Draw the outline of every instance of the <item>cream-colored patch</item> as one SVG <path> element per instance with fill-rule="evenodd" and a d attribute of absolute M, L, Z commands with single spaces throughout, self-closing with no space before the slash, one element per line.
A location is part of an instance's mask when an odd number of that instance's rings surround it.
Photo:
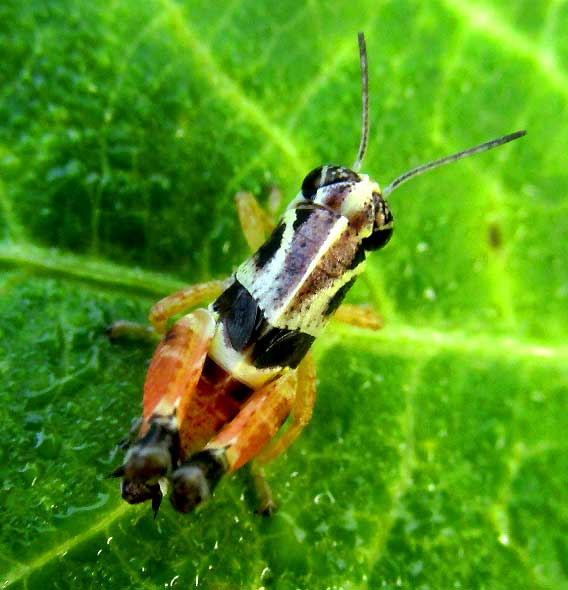
<path fill-rule="evenodd" d="M 296 218 L 296 210 L 285 211 L 281 221 L 285 224 L 285 228 L 282 237 L 280 246 L 270 260 L 264 265 L 262 269 L 258 270 L 256 266 L 254 255 L 245 261 L 238 269 L 236 275 L 237 279 L 255 298 L 264 312 L 268 312 L 267 304 L 272 302 L 267 301 L 267 295 L 274 284 L 275 278 L 282 269 L 294 232 L 293 224 Z"/>
<path fill-rule="evenodd" d="M 352 190 L 344 202 L 342 209 L 342 214 L 348 217 L 359 212 L 361 210 L 374 207 L 373 192 L 377 192 L 380 190 L 378 184 L 370 180 L 368 176 L 362 176 L 362 180 L 354 186 Z"/>
<path fill-rule="evenodd" d="M 274 367 L 266 369 L 257 369 L 249 362 L 245 355 L 234 350 L 231 346 L 226 344 L 223 325 L 218 322 L 216 332 L 209 349 L 209 355 L 215 362 L 236 379 L 255 390 L 287 371 L 287 368 L 281 367 Z"/>

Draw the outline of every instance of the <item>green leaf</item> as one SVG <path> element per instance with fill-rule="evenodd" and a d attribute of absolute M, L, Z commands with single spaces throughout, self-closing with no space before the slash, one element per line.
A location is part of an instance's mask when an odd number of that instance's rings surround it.
<path fill-rule="evenodd" d="M 568 589 L 568 455 L 566 451 L 568 372 L 568 178 L 566 171 L 568 96 L 568 5 L 565 1 L 504 3 L 488 0 L 285 2 L 238 0 L 226 3 L 164 0 L 137 2 L 4 1 L 0 7 L 0 266 L 1 479 L 0 584 L 3 588 L 265 588 Z M 270 520 L 254 515 L 245 472 L 221 482 L 214 499 L 195 515 L 179 515 L 166 505 L 154 523 L 148 506 L 128 507 L 106 474 L 121 460 L 114 447 L 140 411 L 141 390 L 151 348 L 110 345 L 104 327 L 116 318 L 143 321 L 152 302 L 185 284 L 228 275 L 247 254 L 232 200 L 236 190 L 252 190 L 264 203 L 270 186 L 279 185 L 290 200 L 308 170 L 326 161 L 350 165 L 356 154 L 361 117 L 356 31 L 366 31 L 370 66 L 371 141 L 363 169 L 383 184 L 413 166 L 524 127 L 527 138 L 412 181 L 391 197 L 397 230 L 387 249 L 373 255 L 350 300 L 373 303 L 385 315 L 386 329 L 377 333 L 333 324 L 315 346 L 320 386 L 313 420 L 294 447 L 270 466 L 267 473 L 282 509 Z"/>

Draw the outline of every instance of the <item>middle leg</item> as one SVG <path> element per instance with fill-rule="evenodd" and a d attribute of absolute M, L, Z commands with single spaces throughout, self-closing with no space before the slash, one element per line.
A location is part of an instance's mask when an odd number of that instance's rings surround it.
<path fill-rule="evenodd" d="M 163 298 L 152 306 L 149 315 L 150 325 L 121 320 L 113 322 L 107 329 L 107 334 L 111 340 L 133 339 L 151 342 L 157 341 L 166 331 L 168 321 L 174 316 L 184 312 L 201 303 L 208 302 L 216 298 L 225 289 L 230 285 L 232 279 L 214 280 L 189 286 Z"/>
<path fill-rule="evenodd" d="M 384 326 L 384 321 L 382 316 L 374 309 L 369 305 L 359 305 L 344 303 L 339 306 L 333 317 L 334 320 L 357 327 L 373 330 L 381 330 Z"/>

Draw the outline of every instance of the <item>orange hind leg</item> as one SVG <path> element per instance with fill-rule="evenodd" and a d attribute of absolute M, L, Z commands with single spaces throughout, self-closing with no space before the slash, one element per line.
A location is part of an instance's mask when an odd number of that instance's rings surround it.
<path fill-rule="evenodd" d="M 215 330 L 215 321 L 208 311 L 199 309 L 177 321 L 161 341 L 152 359 L 144 387 L 144 400 L 143 419 L 138 442 L 132 445 L 126 455 L 124 463 L 112 473 L 111 477 L 122 477 L 121 487 L 122 497 L 129 503 L 138 503 L 151 499 L 155 515 L 162 499 L 160 479 L 169 475 L 178 464 L 180 449 L 176 411 L 181 401 L 191 397 L 202 372 L 208 348 Z"/>
<path fill-rule="evenodd" d="M 250 465 L 258 499 L 258 506 L 257 511 L 262 514 L 271 515 L 276 509 L 276 503 L 264 474 L 264 465 L 273 460 L 286 451 L 289 447 L 298 437 L 311 419 L 316 397 L 316 375 L 315 366 L 310 352 L 300 364 L 297 371 L 297 388 L 292 409 L 292 422 L 278 439 L 267 444 Z"/>
<path fill-rule="evenodd" d="M 173 473 L 172 480 L 172 502 L 175 508 L 183 512 L 188 512 L 210 496 L 217 483 L 225 473 L 235 471 L 256 457 L 263 465 L 285 451 L 309 421 L 315 399 L 315 372 L 312 359 L 308 355 L 296 370 L 254 392 L 236 417 L 219 432 L 207 445 L 204 450 L 193 456 Z M 265 480 L 260 465 L 253 466 L 253 475 L 259 497 L 259 511 L 268 514 L 275 510 L 275 505 L 269 488 Z M 292 410 L 293 416 L 290 426 L 276 442 L 270 443 Z"/>

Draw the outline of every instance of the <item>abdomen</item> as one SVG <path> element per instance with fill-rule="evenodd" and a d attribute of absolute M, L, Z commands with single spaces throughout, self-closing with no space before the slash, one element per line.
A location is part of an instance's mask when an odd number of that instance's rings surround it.
<path fill-rule="evenodd" d="M 195 389 L 191 394 L 182 400 L 178 409 L 178 415 L 183 418 L 179 421 L 179 431 L 182 454 L 182 460 L 201 450 L 214 435 L 236 416 L 252 392 L 251 388 L 235 379 L 208 357 L 205 362 L 201 376 Z"/>

